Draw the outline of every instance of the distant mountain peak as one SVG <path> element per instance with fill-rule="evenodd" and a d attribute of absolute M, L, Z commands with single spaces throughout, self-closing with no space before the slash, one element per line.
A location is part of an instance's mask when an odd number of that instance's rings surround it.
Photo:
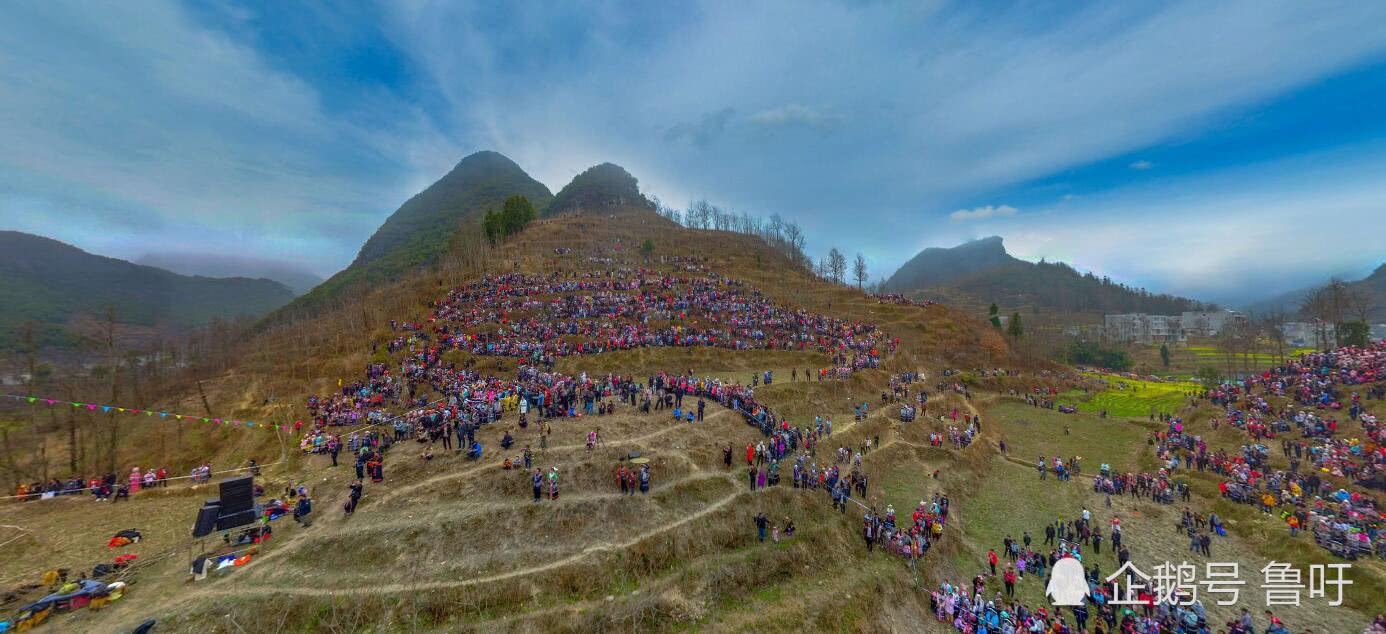
<path fill-rule="evenodd" d="M 545 213 L 551 215 L 584 211 L 595 211 L 603 208 L 633 206 L 650 207 L 650 203 L 639 191 L 637 179 L 621 166 L 608 162 L 591 167 L 579 174 L 554 197 L 553 202 Z"/>
<path fill-rule="evenodd" d="M 1203 304 L 1188 299 L 1151 293 L 1079 273 L 1064 263 L 1029 263 L 1008 255 L 1001 236 L 989 236 L 948 248 L 929 248 L 922 251 L 899 269 L 886 283 L 886 289 L 895 292 L 925 291 L 955 297 L 964 296 L 985 305 L 994 302 L 1009 306 L 1045 306 L 1068 312 L 1176 312 L 1195 309 Z"/>
<path fill-rule="evenodd" d="M 496 207 L 510 195 L 524 195 L 538 208 L 542 209 L 553 198 L 547 187 L 530 177 L 519 165 L 499 152 L 484 150 L 466 156 L 449 172 L 430 186 L 401 205 L 363 245 L 352 267 L 362 266 L 402 249 L 416 248 L 418 256 L 426 260 L 437 255 L 440 247 L 452 233 L 448 228 L 457 228 L 463 219 L 482 216 L 489 207 Z M 431 245 L 413 244 L 432 235 Z"/>
<path fill-rule="evenodd" d="M 893 291 L 911 291 L 944 283 L 972 273 L 1010 263 L 1020 261 L 1007 254 L 1001 236 L 991 236 L 973 240 L 954 247 L 933 247 L 925 249 L 903 265 L 886 281 L 886 289 Z"/>
<path fill-rule="evenodd" d="M 554 198 L 547 187 L 533 178 L 511 159 L 496 151 L 482 150 L 464 157 L 448 173 L 401 205 L 365 242 L 353 262 L 282 311 L 281 315 L 310 313 L 326 305 L 328 299 L 359 285 L 393 280 L 435 262 L 448 250 L 450 241 L 459 229 L 472 222 L 479 222 L 486 212 L 500 209 L 505 199 L 516 195 L 525 196 L 541 213 Z"/>

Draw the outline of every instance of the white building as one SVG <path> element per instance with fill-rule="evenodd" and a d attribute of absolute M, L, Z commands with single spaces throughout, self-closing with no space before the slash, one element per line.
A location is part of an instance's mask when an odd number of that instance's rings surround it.
<path fill-rule="evenodd" d="M 1200 311 L 1196 312 L 1186 311 L 1181 314 L 1180 319 L 1186 336 L 1209 337 L 1216 337 L 1230 324 L 1247 321 L 1247 317 L 1235 311 L 1229 310 L 1219 311 Z"/>
<path fill-rule="evenodd" d="M 1150 315 L 1142 313 L 1104 315 L 1104 330 L 1106 335 L 1115 341 L 1145 344 L 1171 342 L 1182 342 L 1186 340 L 1179 316 Z"/>
<path fill-rule="evenodd" d="M 1316 347 L 1320 346 L 1318 324 L 1311 322 L 1286 322 L 1282 327 L 1282 332 L 1288 345 L 1296 347 Z M 1324 324 L 1323 335 L 1326 339 L 1325 345 L 1329 347 L 1335 345 L 1336 340 L 1335 329 L 1332 324 Z"/>

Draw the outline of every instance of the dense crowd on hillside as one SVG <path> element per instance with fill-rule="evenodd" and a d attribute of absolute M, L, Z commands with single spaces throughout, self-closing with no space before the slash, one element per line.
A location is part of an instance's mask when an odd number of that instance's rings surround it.
<path fill-rule="evenodd" d="M 1250 439 L 1236 451 L 1210 450 L 1205 439 L 1185 428 L 1181 418 L 1166 418 L 1167 429 L 1152 433 L 1151 441 L 1166 472 L 1188 469 L 1221 475 L 1220 492 L 1229 499 L 1254 506 L 1283 520 L 1291 537 L 1303 532 L 1334 554 L 1349 559 L 1370 556 L 1386 557 L 1386 519 L 1369 490 L 1386 490 L 1386 427 L 1366 409 L 1367 401 L 1382 398 L 1380 381 L 1386 377 L 1386 343 L 1379 342 L 1363 347 L 1344 347 L 1326 352 L 1311 353 L 1238 382 L 1227 382 L 1208 390 L 1201 398 L 1222 409 L 1222 415 L 1210 421 L 1214 430 L 1224 424 L 1246 431 Z M 1272 469 L 1269 463 L 1276 445 L 1289 469 Z"/>
<path fill-rule="evenodd" d="M 577 402 L 588 412 L 600 396 L 619 392 L 621 397 L 649 401 L 664 379 L 651 377 L 642 385 L 629 376 L 614 384 L 599 384 L 584 377 L 560 377 L 551 373 L 556 357 L 651 346 L 707 346 L 743 349 L 814 350 L 829 356 L 834 366 L 817 369 L 819 380 L 849 378 L 854 371 L 879 366 L 880 357 L 899 344 L 868 323 L 839 320 L 776 305 L 740 281 L 709 275 L 702 277 L 672 277 L 641 269 L 622 268 L 598 272 L 539 275 L 514 274 L 485 277 L 457 288 L 436 303 L 426 322 L 391 321 L 397 336 L 387 343 L 387 351 L 405 357 L 397 372 L 376 361 L 368 365 L 364 376 L 340 387 L 338 394 L 310 398 L 306 405 L 315 424 L 316 448 L 327 426 L 384 423 L 395 419 L 387 410 L 402 403 L 412 408 L 404 417 L 409 424 L 436 422 L 441 414 L 483 424 L 499 412 L 501 398 L 523 396 L 546 417 L 571 415 Z M 474 356 L 512 356 L 526 364 L 514 381 L 481 377 L 444 359 L 449 350 L 463 350 Z M 744 389 L 686 376 L 669 393 L 706 390 L 706 396 L 731 402 Z M 430 409 L 421 393 L 441 393 L 445 401 Z"/>

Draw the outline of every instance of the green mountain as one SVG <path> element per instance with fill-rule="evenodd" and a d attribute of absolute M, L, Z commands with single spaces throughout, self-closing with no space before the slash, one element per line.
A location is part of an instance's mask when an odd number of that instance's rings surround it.
<path fill-rule="evenodd" d="M 206 324 L 214 318 L 259 317 L 293 300 L 294 292 L 276 281 L 241 277 L 219 278 L 180 275 L 160 268 L 135 264 L 124 260 L 95 255 L 56 240 L 14 231 L 0 231 L 0 312 L 0 349 L 16 344 L 16 328 L 28 320 L 38 321 L 45 344 L 60 345 L 71 342 L 64 327 L 77 317 L 102 315 L 109 304 L 117 307 L 117 321 L 125 325 L 186 327 Z"/>
<path fill-rule="evenodd" d="M 499 209 L 505 198 L 515 195 L 526 196 L 539 211 L 545 209 L 553 198 L 546 186 L 532 178 L 510 159 L 494 151 L 481 151 L 466 157 L 445 176 L 404 203 L 364 244 L 355 260 L 348 266 L 288 306 L 281 313 L 311 312 L 347 289 L 359 284 L 393 280 L 412 270 L 434 263 L 447 249 L 450 238 L 464 223 L 478 221 L 489 209 Z"/>
<path fill-rule="evenodd" d="M 886 282 L 885 290 L 958 300 L 962 297 L 982 306 L 994 302 L 1005 307 L 1032 306 L 1070 313 L 1115 313 L 1138 312 L 1157 314 L 1172 314 L 1209 308 L 1205 303 L 1166 294 L 1155 294 L 1141 288 L 1130 287 L 1090 273 L 1082 274 L 1065 263 L 1031 263 L 1012 257 L 1005 250 L 1001 237 L 993 236 L 948 249 L 928 248 L 908 262 Z"/>
<path fill-rule="evenodd" d="M 906 292 L 919 290 L 947 283 L 963 276 L 1002 265 L 1021 262 L 1007 253 L 1004 248 L 1002 238 L 998 236 L 992 236 L 949 248 L 932 247 L 925 249 L 903 265 L 885 282 L 885 290 L 892 292 Z"/>
<path fill-rule="evenodd" d="M 640 193 L 637 180 L 623 168 L 611 163 L 603 163 L 592 167 L 579 174 L 555 196 L 542 215 L 554 215 L 566 213 L 593 212 L 608 208 L 636 206 L 653 207 L 651 203 Z"/>

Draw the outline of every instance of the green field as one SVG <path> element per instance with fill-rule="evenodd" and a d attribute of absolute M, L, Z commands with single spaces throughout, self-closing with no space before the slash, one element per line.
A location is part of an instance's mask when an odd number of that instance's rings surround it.
<path fill-rule="evenodd" d="M 1144 426 L 1110 418 L 1103 419 L 1089 413 L 1064 414 L 1054 410 L 1033 407 L 1017 401 L 1007 401 L 988 410 L 1001 426 L 1002 434 L 1012 455 L 1031 463 L 1039 456 L 1061 455 L 1067 458 L 1078 453 L 1089 470 L 1094 470 L 1104 462 L 1122 470 L 1134 470 L 1140 467 L 1140 458 L 1146 451 L 1145 440 L 1149 432 Z M 1069 428 L 1069 434 L 1065 436 L 1064 427 Z M 1081 447 L 1081 451 L 1075 452 L 1075 447 Z"/>
<path fill-rule="evenodd" d="M 1213 345 L 1202 343 L 1197 345 L 1170 347 L 1170 363 L 1165 366 L 1159 354 L 1160 345 L 1134 346 L 1128 350 L 1134 363 L 1133 370 L 1139 373 L 1184 378 L 1192 378 L 1201 368 L 1210 367 L 1222 373 L 1234 372 L 1239 373 L 1252 372 L 1279 364 L 1282 358 L 1275 353 L 1272 344 L 1260 343 L 1256 352 L 1245 355 L 1238 354 L 1230 356 L 1224 351 Z M 1283 357 L 1288 361 L 1308 352 L 1313 352 L 1314 348 L 1286 348 Z"/>
<path fill-rule="evenodd" d="M 1105 381 L 1109 387 L 1102 391 L 1085 392 L 1081 390 L 1071 390 L 1060 394 L 1060 404 L 1076 404 L 1080 411 L 1096 413 L 1105 410 L 1109 416 L 1148 418 L 1152 411 L 1159 413 L 1173 412 L 1184 405 L 1188 394 L 1203 389 L 1196 383 L 1185 381 L 1147 381 L 1094 373 L 1084 373 L 1086 377 Z"/>

